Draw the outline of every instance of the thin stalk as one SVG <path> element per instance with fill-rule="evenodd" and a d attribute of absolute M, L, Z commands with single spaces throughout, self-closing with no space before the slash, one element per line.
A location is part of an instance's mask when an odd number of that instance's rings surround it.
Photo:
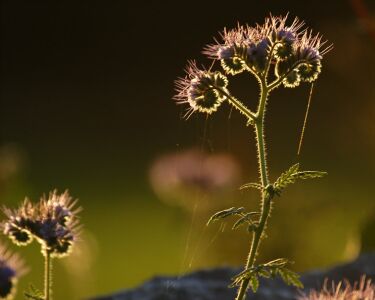
<path fill-rule="evenodd" d="M 266 81 L 262 79 L 262 86 L 259 106 L 256 115 L 256 119 L 254 123 L 255 129 L 258 154 L 258 158 L 260 178 L 261 183 L 264 188 L 269 184 L 267 169 L 266 152 L 265 142 L 263 133 L 264 125 L 265 107 L 269 91 L 266 85 Z M 263 233 L 266 227 L 268 217 L 269 217 L 271 205 L 271 198 L 263 191 L 262 196 L 261 216 L 258 226 L 253 234 L 252 241 L 245 269 L 251 268 L 255 263 L 256 256 Z M 250 279 L 245 279 L 241 284 L 237 295 L 236 300 L 244 300 L 246 295 Z"/>
<path fill-rule="evenodd" d="M 248 118 L 248 120 L 255 120 L 256 116 L 253 112 L 249 109 L 240 101 L 234 97 L 229 94 L 230 93 L 221 88 L 214 86 L 212 87 L 224 95 L 232 105 Z"/>
<path fill-rule="evenodd" d="M 274 51 L 275 50 L 277 46 L 283 44 L 280 42 L 275 42 L 271 48 L 268 59 L 267 60 L 267 64 L 265 70 L 264 77 L 266 82 L 266 79 L 268 75 L 272 60 L 273 59 Z"/>
<path fill-rule="evenodd" d="M 45 256 L 45 260 L 44 279 L 44 300 L 50 300 L 52 299 L 51 295 L 52 285 L 52 260 L 50 251 L 46 250 Z"/>
<path fill-rule="evenodd" d="M 305 60 L 300 60 L 296 62 L 295 62 L 289 70 L 282 76 L 276 79 L 270 84 L 268 86 L 268 91 L 270 91 L 279 86 L 286 77 L 294 70 L 302 64 L 308 62 Z"/>

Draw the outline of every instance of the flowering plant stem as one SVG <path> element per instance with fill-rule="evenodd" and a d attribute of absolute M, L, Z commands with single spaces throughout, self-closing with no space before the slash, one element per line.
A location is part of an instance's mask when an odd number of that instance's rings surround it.
<path fill-rule="evenodd" d="M 261 185 L 265 188 L 269 183 L 267 170 L 266 151 L 264 133 L 264 125 L 265 109 L 269 91 L 265 79 L 261 79 L 261 92 L 258 110 L 253 123 L 255 128 L 257 146 L 259 170 Z M 252 241 L 245 269 L 248 269 L 254 266 L 257 252 L 264 231 L 266 227 L 267 220 L 270 213 L 271 203 L 272 197 L 267 193 L 263 192 L 262 195 L 261 216 L 259 224 L 257 228 L 253 233 Z M 236 300 L 241 300 L 245 299 L 245 295 L 249 284 L 250 279 L 245 279 L 239 288 Z"/>
<path fill-rule="evenodd" d="M 187 76 L 176 81 L 177 94 L 174 98 L 179 103 L 186 103 L 191 105 L 186 114 L 187 118 L 195 111 L 210 114 L 214 113 L 223 102 L 227 101 L 248 119 L 246 125 L 254 127 L 257 147 L 260 183 L 245 183 L 240 189 L 256 188 L 261 192 L 260 211 L 246 212 L 243 207 L 238 208 L 234 207 L 217 212 L 208 219 L 207 225 L 231 216 L 238 218 L 231 229 L 247 225 L 247 231 L 252 233 L 252 242 L 244 270 L 232 278 L 231 287 L 239 287 L 236 300 L 244 300 L 249 285 L 255 294 L 259 286 L 259 277 L 270 278 L 280 276 L 285 283 L 303 289 L 303 284 L 299 279 L 299 275 L 286 267 L 292 262 L 285 258 L 279 258 L 265 263 L 255 264 L 257 253 L 266 228 L 272 206 L 272 202 L 275 195 L 280 196 L 282 191 L 288 186 L 301 179 L 321 178 L 328 173 L 319 171 L 303 171 L 299 169 L 299 162 L 293 165 L 279 176 L 273 183 L 269 181 L 267 167 L 267 157 L 264 133 L 264 124 L 267 101 L 270 92 L 282 85 L 287 88 L 297 87 L 302 82 L 312 83 L 317 79 L 322 67 L 321 61 L 324 55 L 332 49 L 332 45 L 323 48 L 322 38 L 320 34 L 314 35 L 311 30 L 303 29 L 304 24 L 296 18 L 290 26 L 286 25 L 287 17 L 275 17 L 271 16 L 265 22 L 263 26 L 257 25 L 256 27 L 242 26 L 232 30 L 224 30 L 222 37 L 224 42 L 206 46 L 204 53 L 211 58 L 219 60 L 226 74 L 208 69 L 199 69 L 194 61 L 190 62 L 186 70 Z M 247 71 L 257 79 L 260 87 L 260 94 L 257 112 L 252 112 L 245 103 L 233 97 L 228 88 L 229 79 L 225 75 L 235 75 Z"/>
<path fill-rule="evenodd" d="M 46 252 L 44 256 L 45 258 L 44 281 L 44 300 L 51 300 L 52 278 L 52 259 L 50 251 L 46 250 L 45 252 Z"/>

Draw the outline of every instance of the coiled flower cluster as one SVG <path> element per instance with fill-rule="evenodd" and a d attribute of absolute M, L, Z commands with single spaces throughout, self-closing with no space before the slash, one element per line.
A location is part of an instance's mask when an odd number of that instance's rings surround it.
<path fill-rule="evenodd" d="M 16 254 L 12 254 L 4 245 L 0 245 L 0 299 L 13 299 L 17 283 L 19 277 L 23 276 L 27 271 L 24 264 L 23 260 Z"/>
<path fill-rule="evenodd" d="M 43 255 L 49 255 L 52 257 L 60 257 L 68 255 L 79 233 L 79 222 L 77 218 L 77 214 L 81 208 L 75 209 L 74 207 L 77 201 L 72 199 L 67 191 L 59 195 L 56 190 L 49 194 L 47 199 L 44 195 L 38 203 L 34 204 L 27 199 L 22 204 L 18 209 L 13 210 L 6 208 L 2 208 L 7 218 L 1 225 L 2 232 L 11 239 L 16 244 L 22 246 L 29 244 L 35 239 L 41 244 Z"/>
<path fill-rule="evenodd" d="M 216 111 L 217 109 L 226 98 L 226 88 L 228 84 L 228 80 L 226 76 L 219 72 L 213 72 L 199 69 L 194 61 L 190 61 L 188 66 L 186 69 L 187 77 L 178 79 L 176 82 L 178 93 L 175 97 L 176 100 L 181 103 L 188 103 L 190 107 L 188 114 L 195 111 L 203 112 L 210 114 Z"/>
<path fill-rule="evenodd" d="M 304 23 L 297 18 L 288 27 L 287 22 L 288 16 L 282 17 L 269 16 L 262 25 L 257 25 L 253 27 L 246 25 L 229 30 L 225 29 L 221 34 L 221 41 L 216 40 L 216 43 L 206 46 L 203 53 L 212 59 L 219 61 L 225 73 L 203 69 L 202 71 L 191 61 L 186 69 L 187 77 L 178 79 L 176 83 L 177 94 L 174 99 L 181 103 L 186 103 L 190 105 L 187 115 L 195 111 L 204 112 L 210 114 L 216 111 L 223 101 L 230 98 L 227 88 L 228 81 L 226 76 L 238 74 L 245 71 L 251 72 L 258 80 L 267 83 L 270 77 L 274 80 L 269 86 L 271 90 L 282 84 L 286 87 L 290 88 L 298 86 L 302 82 L 312 82 L 316 80 L 321 71 L 323 55 L 331 50 L 332 46 L 325 47 L 326 42 L 322 42 L 321 34 L 313 34 L 311 30 L 304 28 Z"/>

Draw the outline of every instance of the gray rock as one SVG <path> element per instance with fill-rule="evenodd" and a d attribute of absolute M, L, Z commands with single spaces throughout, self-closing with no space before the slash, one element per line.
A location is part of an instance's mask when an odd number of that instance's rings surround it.
<path fill-rule="evenodd" d="M 134 289 L 122 291 L 111 295 L 94 298 L 93 300 L 233 300 L 237 290 L 227 288 L 231 278 L 241 270 L 230 268 L 216 268 L 218 269 L 202 270 L 180 277 L 157 277 Z M 303 274 L 301 278 L 305 286 L 303 292 L 307 292 L 311 289 L 320 289 L 327 278 L 336 282 L 345 279 L 352 283 L 359 280 L 361 276 L 365 274 L 367 278 L 375 279 L 375 253 L 371 254 L 366 254 L 361 256 L 351 263 L 340 265 L 328 270 L 317 270 Z M 279 279 L 262 279 L 257 293 L 248 292 L 247 300 L 294 300 L 301 291 L 286 285 Z"/>

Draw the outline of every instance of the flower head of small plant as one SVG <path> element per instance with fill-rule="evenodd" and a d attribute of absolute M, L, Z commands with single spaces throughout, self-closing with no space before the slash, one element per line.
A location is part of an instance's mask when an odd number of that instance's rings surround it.
<path fill-rule="evenodd" d="M 59 195 L 56 190 L 49 193 L 48 197 L 43 196 L 38 203 L 33 203 L 27 199 L 16 209 L 11 209 L 4 207 L 3 211 L 7 219 L 1 223 L 1 227 L 3 234 L 7 236 L 16 244 L 20 246 L 24 246 L 29 244 L 35 239 L 41 246 L 41 251 L 45 259 L 45 285 L 44 294 L 35 289 L 31 287 L 31 291 L 24 294 L 30 299 L 38 299 L 42 296 L 42 300 L 49 300 L 51 289 L 51 268 L 52 264 L 51 259 L 55 257 L 59 258 L 69 254 L 79 235 L 80 227 L 77 214 L 81 209 L 75 208 L 77 201 L 72 198 L 67 191 Z"/>
<path fill-rule="evenodd" d="M 371 279 L 366 279 L 364 275 L 360 281 L 352 285 L 348 282 L 339 282 L 336 286 L 333 282 L 329 288 L 327 279 L 321 291 L 312 290 L 308 295 L 304 295 L 298 298 L 298 300 L 371 300 L 375 299 L 375 285 L 371 283 Z"/>
<path fill-rule="evenodd" d="M 52 257 L 60 257 L 68 255 L 79 233 L 77 214 L 81 208 L 75 209 L 74 207 L 76 203 L 69 195 L 67 191 L 59 195 L 56 191 L 50 192 L 47 199 L 44 195 L 38 203 L 34 204 L 27 199 L 23 202 L 19 208 L 14 210 L 5 207 L 3 210 L 7 218 L 2 224 L 3 233 L 11 239 L 16 245 L 23 246 L 29 244 L 35 239 L 41 244 L 43 256 L 50 252 Z"/>
<path fill-rule="evenodd" d="M 315 34 L 310 30 L 304 28 L 304 23 L 295 18 L 291 25 L 287 26 L 287 17 L 271 17 L 265 19 L 265 24 L 253 27 L 247 26 L 238 26 L 237 28 L 230 30 L 225 29 L 221 35 L 222 42 L 218 41 L 215 44 L 209 45 L 205 48 L 204 53 L 213 59 L 219 60 L 225 72 L 232 75 L 245 71 L 250 71 L 259 79 L 268 75 L 273 75 L 287 87 L 292 87 L 296 86 L 301 82 L 311 82 L 316 80 L 321 70 L 321 63 L 324 54 L 331 50 L 332 46 L 325 47 L 326 42 L 322 42 L 322 38 L 320 34 Z M 273 74 L 266 74 L 272 66 L 275 68 Z"/>
<path fill-rule="evenodd" d="M 212 72 L 205 70 L 200 70 L 194 61 L 190 61 L 186 69 L 187 77 L 185 78 L 180 78 L 176 83 L 178 89 L 178 93 L 175 97 L 178 103 L 188 103 L 190 107 L 189 113 L 196 111 L 203 112 L 210 114 L 216 111 L 221 104 L 226 98 L 225 93 L 225 89 L 228 83 L 226 76 L 219 72 Z M 217 89 L 212 88 L 213 84 L 219 88 Z"/>
<path fill-rule="evenodd" d="M 327 47 L 320 34 L 315 34 L 304 26 L 304 22 L 296 18 L 288 25 L 288 16 L 275 17 L 271 15 L 265 21 L 263 25 L 249 26 L 238 25 L 235 29 L 224 29 L 219 39 L 204 48 L 203 53 L 215 61 L 210 68 L 198 67 L 196 61 L 190 61 L 186 70 L 186 76 L 175 81 L 177 94 L 174 98 L 178 104 L 188 104 L 185 117 L 189 117 L 194 111 L 209 114 L 215 113 L 222 103 L 227 102 L 245 116 L 247 126 L 252 125 L 254 129 L 258 154 L 259 182 L 244 184 L 240 189 L 254 188 L 260 191 L 261 198 L 260 211 L 246 212 L 244 208 L 237 208 L 233 207 L 216 213 L 210 218 L 208 224 L 231 216 L 239 218 L 234 224 L 233 229 L 244 227 L 253 235 L 251 247 L 244 271 L 233 278 L 232 286 L 239 286 L 236 300 L 243 300 L 249 285 L 256 291 L 259 284 L 259 277 L 267 277 L 280 276 L 286 283 L 301 287 L 302 283 L 298 280 L 298 275 L 287 268 L 288 259 L 276 259 L 264 264 L 254 265 L 261 240 L 265 237 L 265 231 L 275 196 L 280 196 L 282 191 L 289 185 L 300 179 L 318 178 L 324 176 L 326 172 L 312 171 L 300 171 L 298 163 L 293 165 L 283 173 L 273 182 L 269 180 L 265 136 L 264 132 L 266 107 L 270 93 L 279 86 L 290 88 L 296 87 L 304 82 L 311 83 L 316 81 L 322 69 L 323 56 L 332 49 L 331 45 Z M 252 111 L 246 103 L 233 96 L 229 88 L 229 77 L 244 72 L 249 72 L 257 79 L 260 89 L 259 101 L 256 111 Z M 220 62 L 222 70 L 217 72 L 213 70 L 216 61 Z"/>
<path fill-rule="evenodd" d="M 0 244 L 0 299 L 13 299 L 15 292 L 18 279 L 26 273 L 27 269 L 24 264 L 24 261 L 16 254 L 11 253 L 6 247 Z"/>
<path fill-rule="evenodd" d="M 187 115 L 195 111 L 211 114 L 216 111 L 222 102 L 231 98 L 227 89 L 228 81 L 227 76 L 249 71 L 259 80 L 267 80 L 269 75 L 275 80 L 267 86 L 271 90 L 282 84 L 286 87 L 296 87 L 302 82 L 312 82 L 316 80 L 321 71 L 323 55 L 332 49 L 332 45 L 326 46 L 326 42 L 322 42 L 322 35 L 314 34 L 311 30 L 304 28 L 304 23 L 296 18 L 291 24 L 287 26 L 287 17 L 277 17 L 269 16 L 263 25 L 252 27 L 245 25 L 230 30 L 226 29 L 222 32 L 220 41 L 216 39 L 216 43 L 206 46 L 203 52 L 210 58 L 220 61 L 222 67 L 226 75 L 218 71 L 213 71 L 198 67 L 194 61 L 190 61 L 186 69 L 186 77 L 180 78 L 176 81 L 177 94 L 174 99 L 179 103 L 186 103 L 190 106 Z"/>

